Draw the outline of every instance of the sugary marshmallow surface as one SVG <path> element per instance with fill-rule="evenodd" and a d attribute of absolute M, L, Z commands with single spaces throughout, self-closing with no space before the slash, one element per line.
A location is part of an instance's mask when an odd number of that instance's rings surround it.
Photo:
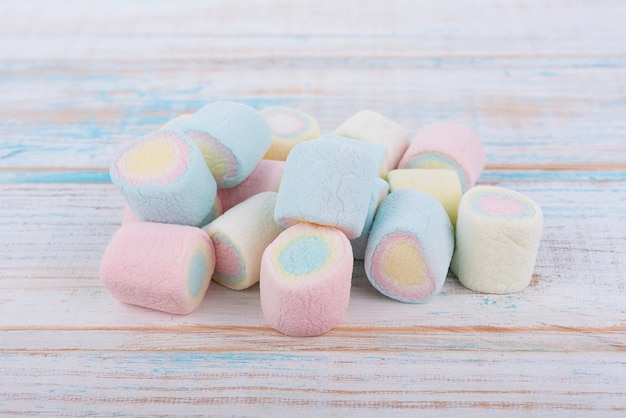
<path fill-rule="evenodd" d="M 227 210 L 249 198 L 259 193 L 269 191 L 277 192 L 282 178 L 285 162 L 277 160 L 261 160 L 256 167 L 246 179 L 234 187 L 218 189 L 217 195 L 221 202 L 223 211 Z"/>
<path fill-rule="evenodd" d="M 263 192 L 253 196 L 231 208 L 203 229 L 208 233 L 214 245 L 216 261 L 212 279 L 217 282 L 233 290 L 240 290 L 248 288 L 259 281 L 261 258 L 265 248 L 285 229 L 275 221 L 273 216 L 277 192 Z"/>
<path fill-rule="evenodd" d="M 383 145 L 378 143 L 370 142 L 333 134 L 324 134 L 315 140 L 328 141 L 336 141 L 358 147 L 362 148 L 369 153 L 371 157 L 380 168 L 380 177 L 385 177 L 388 171 L 387 148 Z"/>
<path fill-rule="evenodd" d="M 212 173 L 219 188 L 232 187 L 244 181 L 257 165 L 271 144 L 271 134 L 269 126 L 261 114 L 253 108 L 245 104 L 227 101 L 216 101 L 208 104 L 198 110 L 190 117 L 169 125 L 169 129 L 184 133 L 195 142 L 201 151 L 207 165 Z"/>
<path fill-rule="evenodd" d="M 379 113 L 367 110 L 363 110 L 355 114 L 333 131 L 334 134 L 384 145 L 388 151 L 387 155 L 388 169 L 395 169 L 405 151 L 409 145 L 409 139 L 403 127 L 399 124 Z"/>
<path fill-rule="evenodd" d="M 359 237 L 350 240 L 352 246 L 354 259 L 357 260 L 363 260 L 365 255 L 366 246 L 369 238 L 369 234 L 375 215 L 379 206 L 382 201 L 389 193 L 389 184 L 381 178 L 376 178 L 374 188 L 370 200 L 367 217 L 364 226 L 362 233 Z"/>
<path fill-rule="evenodd" d="M 541 209 L 534 201 L 519 193 L 509 189 L 493 186 L 476 186 L 465 193 L 460 203 L 456 232 L 456 247 L 451 266 L 452 270 L 462 284 L 469 289 L 484 293 L 511 293 L 520 291 L 530 284 L 542 233 L 543 217 Z"/>
<path fill-rule="evenodd" d="M 215 203 L 216 193 L 216 183 L 205 163 L 197 146 L 183 134 L 165 130 L 160 130 L 133 141 L 124 146 L 113 162 L 110 169 L 111 180 L 123 195 L 129 207 L 139 220 L 155 222 L 197 226 L 210 216 Z"/>
<path fill-rule="evenodd" d="M 101 261 L 100 278 L 112 295 L 123 302 L 174 314 L 186 314 L 192 312 L 201 302 L 208 288 L 213 271 L 215 257 L 213 245 L 207 234 L 199 228 L 188 226 L 135 221 L 124 224 L 114 235 L 107 247 Z"/>
<path fill-rule="evenodd" d="M 269 125 L 272 135 L 271 144 L 263 159 L 276 160 L 286 160 L 288 154 L 295 145 L 303 141 L 313 139 L 319 137 L 321 133 L 318 122 L 310 115 L 299 109 L 285 106 L 274 106 L 261 109 L 261 113 Z"/>
<path fill-rule="evenodd" d="M 374 287 L 388 297 L 404 302 L 419 303 L 438 293 L 442 287 L 447 275 L 454 247 L 454 233 L 448 215 L 438 201 L 426 193 L 412 189 L 402 189 L 391 193 L 380 204 L 372 225 L 365 254 L 364 264 L 366 275 Z"/>
<path fill-rule="evenodd" d="M 457 173 L 463 192 L 469 189 L 476 183 L 486 164 L 486 155 L 481 141 L 470 129 L 458 124 L 446 122 L 438 122 L 426 126 L 419 130 L 401 159 L 398 168 L 423 168 L 428 169 L 437 168 L 452 169 Z"/>
<path fill-rule="evenodd" d="M 314 336 L 322 334 L 334 328 L 343 318 L 348 309 L 353 267 L 353 256 L 349 242 L 343 233 L 334 228 L 304 223 L 300 223 L 283 231 L 267 248 L 262 256 L 260 286 L 261 307 L 265 318 L 272 328 L 289 336 Z"/>
<path fill-rule="evenodd" d="M 457 175 L 455 171 L 447 169 L 397 169 L 389 172 L 387 178 L 391 192 L 405 188 L 409 188 L 425 192 L 437 199 L 447 212 L 453 226 L 455 226 L 458 214 L 458 207 L 462 194 L 461 186 Z"/>
<path fill-rule="evenodd" d="M 302 142 L 294 147 L 288 156 L 278 193 L 275 211 L 275 218 L 281 225 L 288 227 L 300 222 L 307 222 L 339 228 L 350 240 L 361 235 L 368 213 L 369 203 L 374 184 L 374 179 L 378 177 L 379 168 L 368 152 L 362 148 L 334 141 L 323 141 L 311 140 Z"/>

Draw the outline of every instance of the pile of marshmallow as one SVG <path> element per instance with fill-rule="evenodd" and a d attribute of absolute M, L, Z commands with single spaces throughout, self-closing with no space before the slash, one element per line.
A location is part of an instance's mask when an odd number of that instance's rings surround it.
<path fill-rule="evenodd" d="M 467 289 L 488 293 L 509 293 L 523 290 L 531 280 L 544 222 L 540 207 L 528 197 L 507 188 L 475 185 L 486 163 L 485 151 L 478 137 L 466 127 L 450 123 L 435 123 L 420 129 L 411 141 L 399 124 L 373 111 L 359 111 L 330 133 L 322 135 L 314 117 L 290 107 L 270 107 L 258 111 L 242 103 L 219 101 L 208 104 L 193 114 L 180 116 L 158 130 L 123 146 L 110 167 L 111 179 L 129 205 L 120 228 L 115 232 L 102 258 L 100 276 L 107 289 L 122 302 L 176 314 L 189 314 L 202 302 L 211 280 L 236 291 L 245 289 L 260 281 L 261 311 L 271 327 L 290 336 L 317 336 L 330 330 L 341 322 L 348 308 L 354 260 L 363 260 L 366 276 L 376 289 L 390 298 L 407 303 L 421 303 L 440 292 L 450 269 Z"/>

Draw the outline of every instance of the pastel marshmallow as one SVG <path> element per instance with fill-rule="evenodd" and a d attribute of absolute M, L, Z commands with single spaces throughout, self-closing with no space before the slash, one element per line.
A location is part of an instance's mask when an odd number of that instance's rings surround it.
<path fill-rule="evenodd" d="M 379 113 L 367 110 L 363 110 L 353 115 L 333 131 L 334 134 L 384 145 L 387 149 L 388 170 L 396 168 L 405 151 L 409 145 L 409 139 L 404 129 L 401 125 Z"/>
<path fill-rule="evenodd" d="M 285 161 L 273 160 L 261 160 L 257 166 L 245 180 L 236 186 L 230 188 L 218 189 L 217 194 L 221 202 L 223 210 L 225 211 L 253 196 L 259 193 L 269 191 L 277 192 L 281 181 L 285 165 Z"/>
<path fill-rule="evenodd" d="M 355 260 L 364 260 L 365 252 L 369 236 L 369 232 L 378 208 L 383 199 L 389 194 L 389 184 L 381 178 L 376 178 L 373 191 L 370 198 L 367 217 L 364 226 L 362 234 L 358 237 L 350 240 L 352 246 L 353 254 Z"/>
<path fill-rule="evenodd" d="M 419 168 L 428 169 L 437 168 L 452 169 L 457 173 L 463 192 L 474 186 L 486 164 L 486 155 L 481 141 L 470 129 L 458 124 L 446 122 L 438 122 L 426 126 L 419 130 L 399 163 L 398 168 Z"/>
<path fill-rule="evenodd" d="M 528 286 L 531 281 L 542 233 L 543 219 L 541 208 L 533 200 L 513 190 L 494 186 L 476 186 L 465 193 L 460 203 L 456 232 L 456 249 L 452 260 L 451 269 L 465 287 L 478 292 L 503 294 L 521 291 Z"/>
<path fill-rule="evenodd" d="M 375 288 L 383 294 L 398 301 L 410 303 L 420 303 L 439 293 L 445 281 L 454 249 L 454 233 L 448 216 L 439 202 L 427 193 L 411 189 L 402 189 L 390 193 L 380 204 L 372 225 L 365 254 L 364 265 L 366 276 Z"/>
<path fill-rule="evenodd" d="M 114 297 L 125 303 L 153 309 L 173 314 L 187 314 L 193 311 L 201 302 L 208 288 L 213 271 L 215 257 L 213 245 L 207 234 L 199 228 L 189 226 L 136 221 L 124 224 L 114 235 L 107 247 L 101 261 L 100 272 L 101 281 Z"/>
<path fill-rule="evenodd" d="M 379 168 L 366 150 L 355 146 L 334 141 L 322 141 L 313 140 L 300 143 L 293 148 L 287 159 L 278 194 L 275 211 L 275 219 L 286 228 L 300 222 L 308 222 L 338 228 L 350 239 L 358 237 L 362 232 L 367 216 L 370 199 Z"/>
<path fill-rule="evenodd" d="M 360 140 L 333 134 L 326 134 L 316 139 L 316 140 L 327 141 L 335 141 L 359 147 L 367 151 L 380 169 L 379 173 L 380 177 L 385 177 L 388 171 L 387 148 L 382 144 Z"/>
<path fill-rule="evenodd" d="M 273 106 L 259 110 L 267 122 L 270 128 L 272 137 L 270 146 L 263 158 L 271 160 L 278 160 L 285 161 L 292 148 L 297 144 L 303 141 L 313 139 L 319 137 L 321 133 L 318 122 L 310 115 L 299 109 L 285 106 Z"/>
<path fill-rule="evenodd" d="M 166 129 L 172 126 L 175 126 L 180 123 L 190 118 L 193 114 L 194 113 L 186 113 L 178 116 L 170 120 L 164 124 L 161 128 L 162 129 Z"/>
<path fill-rule="evenodd" d="M 230 209 L 204 228 L 213 242 L 216 257 L 215 268 L 212 279 L 217 282 L 233 290 L 240 290 L 245 289 L 259 282 L 261 259 L 265 248 L 285 229 L 273 220 L 273 216 L 277 192 L 264 192 L 255 195 Z"/>
<path fill-rule="evenodd" d="M 204 220 L 200 222 L 199 227 L 203 227 L 215 219 L 222 214 L 222 208 L 220 200 L 217 196 L 210 212 Z M 124 211 L 122 220 L 122 224 L 129 222 L 134 222 L 139 221 L 131 209 L 127 206 Z"/>
<path fill-rule="evenodd" d="M 121 192 L 130 208 L 139 220 L 146 221 L 198 226 L 209 216 L 215 203 L 216 193 L 216 183 L 205 163 L 197 146 L 185 135 L 167 130 L 159 130 L 146 136 L 130 142 L 124 146 L 111 165 L 110 174 L 112 182 Z"/>
<path fill-rule="evenodd" d="M 170 129 L 182 132 L 192 139 L 200 149 L 205 160 L 216 181 L 219 188 L 226 188 L 235 186 L 245 180 L 257 165 L 270 146 L 271 140 L 271 134 L 269 126 L 261 114 L 253 108 L 242 103 L 226 101 L 218 101 L 207 104 L 197 111 L 189 118 L 170 125 Z"/>
<path fill-rule="evenodd" d="M 387 179 L 391 192 L 405 188 L 409 188 L 422 191 L 429 194 L 439 201 L 446 211 L 452 223 L 455 228 L 458 214 L 458 207 L 462 194 L 461 185 L 458 176 L 455 171 L 447 169 L 397 169 L 390 171 L 387 175 Z"/>
<path fill-rule="evenodd" d="M 271 327 L 280 332 L 292 336 L 316 336 L 329 331 L 341 322 L 348 308 L 353 267 L 353 256 L 349 242 L 343 233 L 334 228 L 305 223 L 300 223 L 285 230 L 268 246 L 263 255 L 261 264 L 260 287 L 261 306 L 264 317 Z"/>

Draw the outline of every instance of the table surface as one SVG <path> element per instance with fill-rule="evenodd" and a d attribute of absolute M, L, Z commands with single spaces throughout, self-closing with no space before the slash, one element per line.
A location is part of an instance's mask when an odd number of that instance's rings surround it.
<path fill-rule="evenodd" d="M 578 415 L 623 416 L 626 408 L 626 1 L 528 0 L 422 1 L 184 1 L 157 3 L 145 0 L 0 2 L 0 414 L 71 416 L 86 415 L 375 415 Z M 342 324 L 327 334 L 312 338 L 288 338 L 269 328 L 261 314 L 258 285 L 239 293 L 212 283 L 202 305 L 190 315 L 177 316 L 121 304 L 105 290 L 98 277 L 100 258 L 122 217 L 125 202 L 109 181 L 108 166 L 121 144 L 152 131 L 170 119 L 218 98 L 242 101 L 255 107 L 284 105 L 302 108 L 317 118 L 323 131 L 330 131 L 359 109 L 375 110 L 402 124 L 412 136 L 421 125 L 447 119 L 470 126 L 485 142 L 488 164 L 478 183 L 510 187 L 538 201 L 545 215 L 544 231 L 531 285 L 519 294 L 483 295 L 466 289 L 449 276 L 440 295 L 422 305 L 402 304 L 378 294 L 364 276 L 362 262 L 355 265 L 350 305 Z"/>

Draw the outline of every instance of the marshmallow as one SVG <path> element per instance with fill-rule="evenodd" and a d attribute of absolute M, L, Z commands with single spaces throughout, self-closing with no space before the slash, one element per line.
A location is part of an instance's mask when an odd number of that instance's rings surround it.
<path fill-rule="evenodd" d="M 263 158 L 271 160 L 286 160 L 287 156 L 293 147 L 300 142 L 312 139 L 320 136 L 320 128 L 318 122 L 310 115 L 298 109 L 282 106 L 274 106 L 261 109 L 260 112 L 267 122 L 270 128 L 272 136 L 270 147 Z"/>
<path fill-rule="evenodd" d="M 203 228 L 209 235 L 214 245 L 216 261 L 212 279 L 217 282 L 233 290 L 240 290 L 248 288 L 259 281 L 261 258 L 264 250 L 284 229 L 273 218 L 277 192 L 264 192 L 255 195 L 230 209 L 208 225 Z"/>
<path fill-rule="evenodd" d="M 366 275 L 372 285 L 384 295 L 402 302 L 415 303 L 424 302 L 428 297 L 438 294 L 446 278 L 454 247 L 453 229 L 446 212 L 437 200 L 423 192 L 411 189 L 402 189 L 391 193 L 383 200 L 379 207 L 373 222 L 365 254 L 364 264 Z"/>
<path fill-rule="evenodd" d="M 312 140 L 302 142 L 294 147 L 287 158 L 275 208 L 275 219 L 282 225 L 287 227 L 303 221 L 338 228 L 350 239 L 358 237 L 362 232 L 367 216 L 370 198 L 374 184 L 374 179 L 378 176 L 379 168 L 366 150 L 336 141 L 322 141 Z"/>
<path fill-rule="evenodd" d="M 334 134 L 384 145 L 387 149 L 388 169 L 392 169 L 396 168 L 403 154 L 409 145 L 409 139 L 404 129 L 399 124 L 376 112 L 364 110 L 356 113 L 333 131 Z"/>
<path fill-rule="evenodd" d="M 388 171 L 387 152 L 387 148 L 382 144 L 360 140 L 333 134 L 326 134 L 316 139 L 323 141 L 337 141 L 362 148 L 369 153 L 374 160 L 378 167 L 380 167 L 380 177 L 385 177 Z"/>
<path fill-rule="evenodd" d="M 222 207 L 220 201 L 221 200 L 216 196 L 214 204 L 206 218 L 200 222 L 199 227 L 203 227 L 215 219 L 222 214 Z M 134 222 L 139 221 L 131 209 L 127 206 L 124 211 L 122 220 L 122 224 L 129 222 Z"/>
<path fill-rule="evenodd" d="M 160 130 L 133 141 L 123 147 L 111 166 L 110 173 L 112 182 L 121 192 L 132 211 L 139 220 L 197 226 L 210 215 L 216 196 L 216 183 L 205 163 L 199 150 L 193 142 L 182 134 L 167 130 Z"/>
<path fill-rule="evenodd" d="M 300 223 L 285 230 L 268 246 L 263 255 L 261 264 L 260 291 L 262 312 L 269 325 L 276 330 L 290 336 L 313 336 L 323 334 L 336 326 L 343 318 L 348 308 L 353 265 L 353 256 L 348 239 L 338 229 L 306 223 Z"/>
<path fill-rule="evenodd" d="M 214 267 L 214 248 L 207 234 L 199 228 L 189 226 L 153 223 L 149 222 L 129 222 L 118 229 L 106 249 L 101 262 L 100 271 L 100 279 L 113 296 L 123 302 L 174 314 L 187 314 L 194 310 L 201 302 L 207 290 Z"/>
<path fill-rule="evenodd" d="M 164 124 L 161 128 L 161 129 L 165 129 L 171 127 L 171 126 L 175 126 L 181 122 L 186 120 L 190 118 L 193 114 L 189 113 L 185 114 L 182 114 L 170 120 Z"/>
<path fill-rule="evenodd" d="M 446 169 L 397 169 L 389 172 L 387 178 L 391 192 L 401 189 L 408 188 L 422 191 L 429 194 L 439 201 L 446 211 L 454 228 L 458 214 L 458 207 L 462 194 L 461 186 L 457 175 L 455 171 Z"/>
<path fill-rule="evenodd" d="M 486 164 L 486 158 L 484 149 L 480 140 L 472 131 L 465 127 L 457 124 L 440 122 L 428 125 L 418 131 L 410 146 L 405 152 L 397 168 L 420 168 L 429 169 L 436 168 L 453 169 L 457 174 L 464 193 L 475 184 Z"/>
<path fill-rule="evenodd" d="M 197 111 L 189 118 L 170 125 L 170 129 L 182 132 L 192 139 L 199 147 L 209 168 L 213 175 L 219 188 L 225 188 L 232 187 L 242 182 L 254 169 L 270 146 L 271 138 L 270 128 L 261 114 L 251 107 L 240 103 L 225 101 L 218 101 L 206 105 Z"/>
<path fill-rule="evenodd" d="M 451 269 L 465 287 L 475 291 L 486 293 L 510 293 L 517 292 L 527 287 L 531 280 L 542 233 L 543 217 L 541 209 L 534 201 L 515 191 L 500 187 L 490 186 L 476 186 L 465 193 L 460 203 L 456 232 L 456 249 L 452 260 Z"/>
<path fill-rule="evenodd" d="M 379 205 L 389 192 L 389 184 L 381 178 L 376 178 L 373 191 L 371 195 L 367 216 L 362 233 L 359 237 L 355 238 L 350 241 L 352 246 L 353 254 L 355 260 L 362 260 L 364 259 L 367 243 L 369 236 L 369 232 Z"/>
<path fill-rule="evenodd" d="M 267 191 L 273 191 L 277 193 L 284 169 L 285 162 L 276 160 L 261 160 L 249 176 L 242 182 L 236 186 L 230 188 L 218 189 L 217 194 L 221 202 L 223 211 L 225 211 L 244 201 L 255 194 Z"/>

